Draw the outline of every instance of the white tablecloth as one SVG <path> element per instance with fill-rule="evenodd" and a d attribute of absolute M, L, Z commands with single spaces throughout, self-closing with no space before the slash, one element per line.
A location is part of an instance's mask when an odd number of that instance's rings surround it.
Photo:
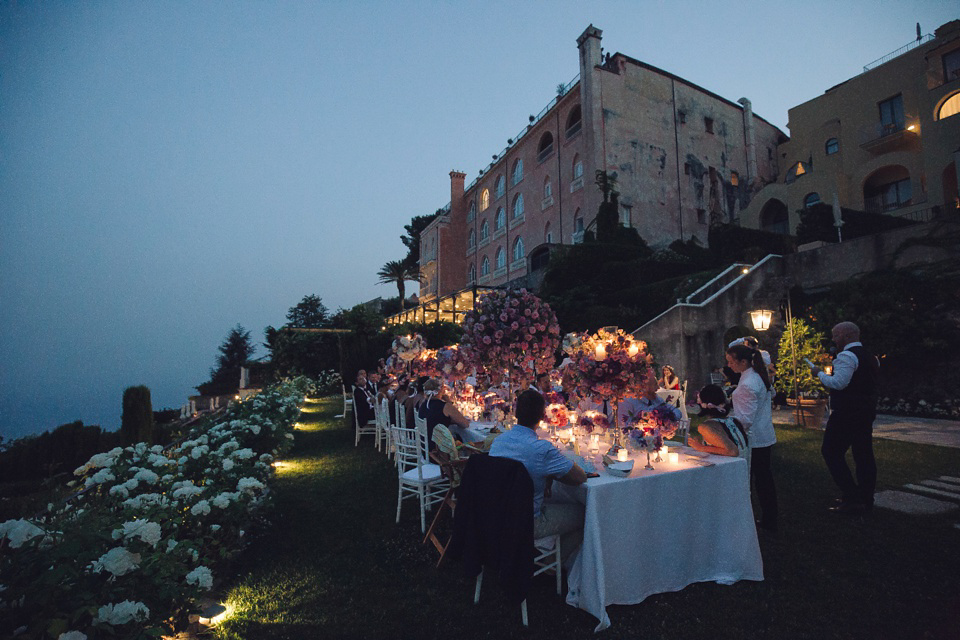
<path fill-rule="evenodd" d="M 562 487 L 565 491 L 585 505 L 584 542 L 569 572 L 567 603 L 585 610 L 600 619 L 596 632 L 611 626 L 605 607 L 612 604 L 636 604 L 653 594 L 680 590 L 692 583 L 707 581 L 730 584 L 740 580 L 763 580 L 763 569 L 749 493 L 746 460 L 710 455 L 713 466 L 702 467 L 683 462 L 679 464 L 655 463 L 656 471 L 643 470 L 645 460 L 637 459 L 631 478 L 615 478 L 600 470 L 601 475 L 578 487 Z"/>

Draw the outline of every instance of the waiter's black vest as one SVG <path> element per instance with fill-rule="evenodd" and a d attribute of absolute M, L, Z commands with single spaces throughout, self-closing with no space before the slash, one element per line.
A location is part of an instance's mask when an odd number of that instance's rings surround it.
<path fill-rule="evenodd" d="M 870 350 L 861 345 L 847 349 L 857 357 L 859 364 L 846 388 L 838 391 L 834 390 L 830 391 L 831 411 L 875 413 L 879 395 L 879 362 Z"/>

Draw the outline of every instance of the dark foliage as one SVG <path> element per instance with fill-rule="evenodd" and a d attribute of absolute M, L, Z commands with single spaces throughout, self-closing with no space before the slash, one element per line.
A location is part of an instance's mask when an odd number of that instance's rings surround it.
<path fill-rule="evenodd" d="M 268 326 L 265 330 L 265 345 L 269 352 L 269 379 L 274 380 L 284 377 L 300 375 L 316 378 L 320 372 L 331 369 L 339 370 L 340 352 L 340 338 L 338 334 L 306 332 L 299 332 L 286 327 L 278 329 Z"/>
<path fill-rule="evenodd" d="M 209 381 L 201 384 L 196 387 L 200 394 L 208 396 L 219 395 L 227 395 L 235 393 L 239 387 L 240 377 L 240 369 L 247 364 L 255 349 L 248 331 L 238 324 L 229 333 L 219 348 L 220 354 L 217 358 L 217 366 L 211 370 L 211 377 Z"/>
<path fill-rule="evenodd" d="M 896 398 L 921 399 L 929 402 L 956 397 L 956 389 L 960 387 L 960 373 L 955 364 L 955 354 L 960 344 L 960 275 L 948 264 L 916 272 L 902 270 L 876 272 L 836 286 L 819 298 L 800 301 L 810 308 L 810 316 L 817 330 L 828 336 L 833 325 L 842 320 L 852 320 L 860 326 L 864 344 L 874 349 L 881 358 L 882 395 Z"/>
<path fill-rule="evenodd" d="M 838 234 L 834 222 L 832 206 L 822 202 L 799 211 L 800 219 L 797 229 L 796 242 L 802 244 L 817 241 L 832 243 L 838 242 Z M 878 213 L 870 213 L 841 207 L 843 224 L 841 231 L 844 241 L 914 224 L 914 222 L 906 219 Z"/>
<path fill-rule="evenodd" d="M 121 436 L 124 446 L 139 442 L 153 443 L 153 434 L 154 422 L 150 391 L 148 387 L 141 385 L 126 388 L 124 392 L 122 401 Z"/>
<path fill-rule="evenodd" d="M 455 323 L 438 321 L 430 323 L 406 323 L 389 327 L 393 336 L 419 333 L 423 338 L 428 348 L 434 349 L 459 343 L 463 332 L 461 326 Z"/>
<path fill-rule="evenodd" d="M 318 328 L 326 326 L 329 320 L 329 315 L 327 309 L 319 296 L 311 294 L 305 296 L 298 304 L 288 310 L 287 317 L 288 322 L 287 326 L 299 328 Z"/>
<path fill-rule="evenodd" d="M 715 264 L 728 264 L 740 261 L 751 263 L 755 263 L 767 255 L 772 254 L 782 255 L 795 252 L 795 241 L 793 237 L 759 230 L 745 228 L 727 224 L 723 224 L 710 227 L 708 239 L 710 251 L 713 255 Z"/>
<path fill-rule="evenodd" d="M 72 471 L 86 462 L 92 455 L 109 449 L 120 444 L 120 434 L 103 431 L 99 426 L 85 425 L 80 421 L 74 421 L 38 435 L 21 438 L 10 442 L 0 454 L 0 482 L 39 480 Z"/>
<path fill-rule="evenodd" d="M 405 233 L 400 239 L 407 248 L 408 252 L 406 257 L 401 261 L 407 266 L 413 268 L 419 266 L 420 254 L 420 239 L 422 231 L 438 216 L 442 214 L 443 210 L 439 208 L 434 214 L 428 215 L 414 216 L 409 224 L 404 225 Z"/>

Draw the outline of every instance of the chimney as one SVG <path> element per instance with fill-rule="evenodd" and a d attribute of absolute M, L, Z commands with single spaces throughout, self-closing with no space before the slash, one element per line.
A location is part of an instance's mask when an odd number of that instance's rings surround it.
<path fill-rule="evenodd" d="M 747 167 L 747 184 L 752 188 L 758 177 L 758 169 L 756 153 L 755 132 L 752 104 L 749 99 L 742 97 L 738 101 L 743 107 L 744 144 L 745 144 Z"/>
<path fill-rule="evenodd" d="M 451 190 L 450 194 L 451 200 L 451 213 L 456 209 L 456 204 L 462 201 L 464 193 L 464 186 L 466 175 L 464 172 L 454 170 L 449 173 L 451 184 Z"/>

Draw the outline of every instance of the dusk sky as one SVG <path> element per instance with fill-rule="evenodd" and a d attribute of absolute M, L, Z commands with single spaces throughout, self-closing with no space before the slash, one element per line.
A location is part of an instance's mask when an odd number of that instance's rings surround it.
<path fill-rule="evenodd" d="M 788 133 L 787 110 L 862 71 L 862 66 L 914 40 L 917 21 L 925 34 L 960 16 L 951 2 L 576 2 L 0 2 L 0 434 L 7 440 L 76 420 L 118 429 L 123 388 L 141 383 L 151 388 L 154 408 L 180 407 L 208 375 L 224 336 L 240 322 L 260 345 L 264 327 L 284 324 L 287 310 L 307 294 L 318 294 L 331 311 L 381 296 L 396 296 L 396 288 L 377 284 L 376 270 L 407 252 L 399 240 L 404 224 L 449 202 L 449 170 L 466 171 L 468 183 L 550 100 L 557 85 L 579 74 L 576 39 L 590 23 L 603 30 L 603 46 L 669 71 L 730 100 L 748 97 L 756 113 Z"/>

